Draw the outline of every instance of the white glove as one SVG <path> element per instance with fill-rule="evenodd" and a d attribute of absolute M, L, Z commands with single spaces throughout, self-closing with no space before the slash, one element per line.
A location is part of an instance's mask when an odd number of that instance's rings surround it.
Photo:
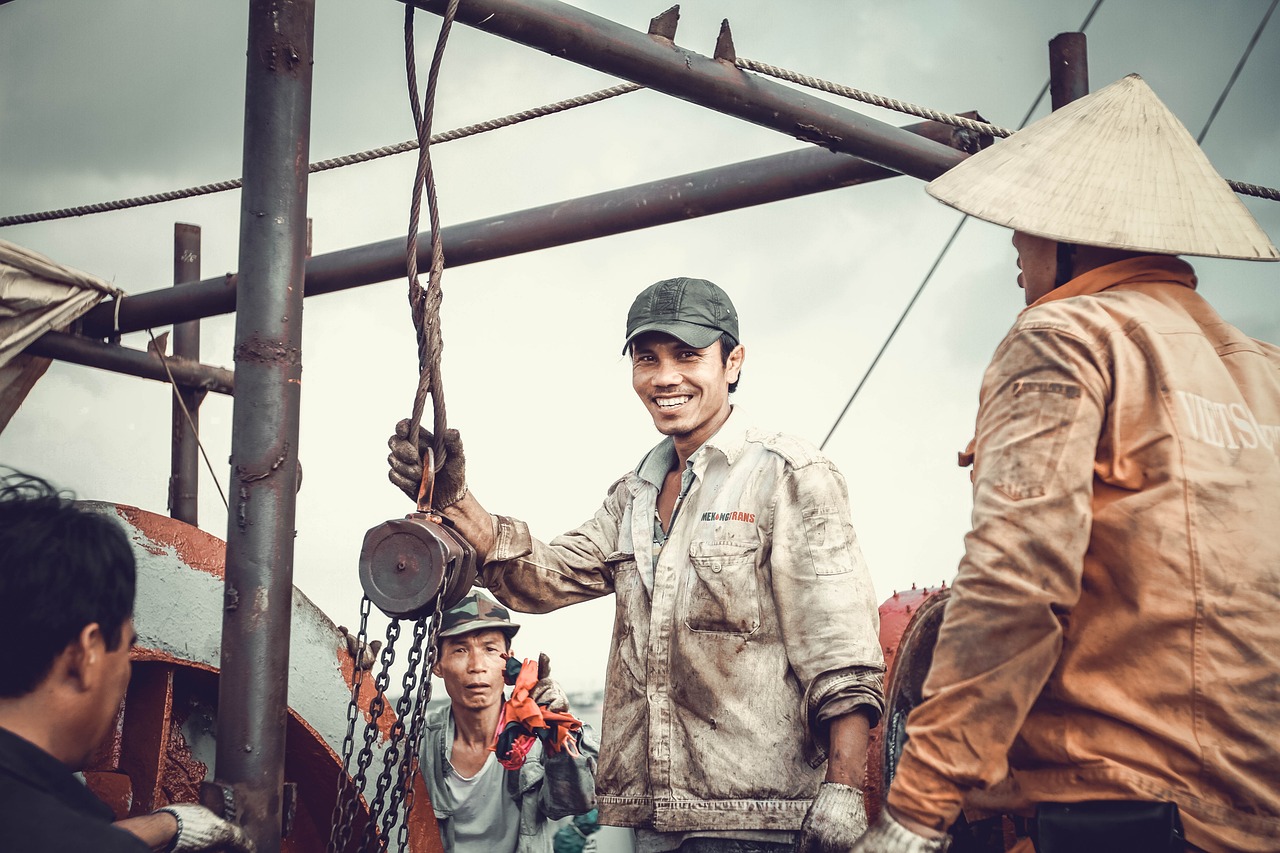
<path fill-rule="evenodd" d="M 879 819 L 852 848 L 851 853 L 943 853 L 950 845 L 950 836 L 935 838 L 926 838 L 907 829 L 891 817 L 886 808 L 882 808 Z"/>
<path fill-rule="evenodd" d="M 796 853 L 848 853 L 855 841 L 867 831 L 868 819 L 861 790 L 838 782 L 823 782 L 803 821 L 795 848 Z"/>
<path fill-rule="evenodd" d="M 550 711 L 568 714 L 570 707 L 567 695 L 558 683 L 550 677 L 550 666 L 549 657 L 544 653 L 539 654 L 539 679 L 530 692 L 530 697 L 535 704 L 547 706 Z"/>
<path fill-rule="evenodd" d="M 241 827 L 217 816 L 206 807 L 194 804 L 173 804 L 156 810 L 173 815 L 177 821 L 178 828 L 173 840 L 167 849 L 168 853 L 186 853 L 190 851 L 222 850 L 231 853 L 254 853 L 254 846 Z"/>

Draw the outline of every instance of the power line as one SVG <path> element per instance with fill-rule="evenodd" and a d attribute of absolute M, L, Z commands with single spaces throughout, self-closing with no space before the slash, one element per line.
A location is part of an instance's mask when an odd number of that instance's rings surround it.
<path fill-rule="evenodd" d="M 1227 83 L 1213 107 L 1209 116 L 1197 139 L 1198 144 L 1202 143 L 1209 129 L 1229 94 L 1276 7 L 1279 0 L 1272 0 L 1271 4 L 1254 33 L 1232 73 Z"/>
<path fill-rule="evenodd" d="M 965 215 L 961 219 L 941 250 L 920 284 L 859 381 L 820 445 L 820 449 L 824 449 L 849 410 L 913 307 L 955 241 L 963 226 L 969 217 Z M 1047 79 L 1018 126 L 1019 131 L 1025 126 L 1041 103 L 1049 90 L 1051 81 Z M 1087 28 L 1104 0 L 1096 0 L 1077 31 L 1083 33 Z"/>

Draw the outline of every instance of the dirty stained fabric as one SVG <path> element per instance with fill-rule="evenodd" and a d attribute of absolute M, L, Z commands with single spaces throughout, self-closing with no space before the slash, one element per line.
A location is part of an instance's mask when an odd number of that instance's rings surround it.
<path fill-rule="evenodd" d="M 617 608 L 607 678 L 598 787 L 601 822 L 664 832 L 797 830 L 824 775 L 826 712 L 866 708 L 875 719 L 881 713 L 883 666 L 874 593 L 848 515 L 846 486 L 837 469 L 813 447 L 795 438 L 751 429 L 736 410 L 723 428 L 691 457 L 694 478 L 657 558 L 652 547 L 654 514 L 661 477 L 641 477 L 642 464 L 614 484 L 593 519 L 546 545 L 532 538 L 525 523 L 499 516 L 496 544 L 478 578 L 505 604 L 519 611 L 542 612 L 614 592 Z"/>
<path fill-rule="evenodd" d="M 0 239 L 0 366 L 4 365 L 38 337 L 52 329 L 63 329 L 107 296 L 121 291 L 99 278 L 59 264 L 37 253 Z"/>
<path fill-rule="evenodd" d="M 888 800 L 897 815 L 931 825 L 946 825 L 962 809 L 1028 813 L 1036 802 L 1105 799 L 1173 800 L 1179 805 L 1189 841 L 1209 851 L 1273 851 L 1280 834 L 1280 744 L 1274 736 L 1280 696 L 1280 348 L 1251 340 L 1227 323 L 1196 293 L 1194 270 L 1176 257 L 1142 256 L 1098 268 L 1054 291 L 1024 311 L 997 351 L 983 381 L 975 447 L 973 524 L 925 686 L 926 701 L 909 716 L 907 743 Z"/>

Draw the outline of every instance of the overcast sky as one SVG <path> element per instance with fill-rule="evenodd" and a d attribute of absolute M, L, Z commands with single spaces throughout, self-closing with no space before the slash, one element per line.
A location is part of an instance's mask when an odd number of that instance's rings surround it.
<path fill-rule="evenodd" d="M 752 421 L 821 441 L 960 217 L 926 196 L 919 180 L 899 179 L 445 271 L 444 366 L 450 424 L 463 430 L 473 491 L 490 510 L 528 519 L 535 534 L 547 539 L 591 516 L 609 486 L 657 439 L 619 353 L 626 309 L 637 291 L 659 279 L 685 274 L 716 280 L 738 303 L 748 355 L 737 403 Z M 201 184 L 240 175 L 247 3 L 183 0 L 19 0 L 0 6 L 0 215 L 65 207 Z M 982 369 L 1022 304 L 1009 231 L 970 221 L 826 449 L 850 482 L 852 516 L 881 598 L 914 583 L 935 585 L 954 574 L 969 518 L 969 479 L 954 459 L 971 435 Z M 677 44 L 710 55 L 722 17 L 731 21 L 739 55 L 946 111 L 977 110 L 994 123 L 1015 127 L 1047 78 L 1047 41 L 1079 27 L 1093 0 L 1035 3 L 1013 0 L 867 2 L 863 0 L 694 0 L 683 4 Z M 412 509 L 385 477 L 386 435 L 411 410 L 417 358 L 402 280 L 306 301 L 300 454 L 306 477 L 298 502 L 295 583 L 337 622 L 354 625 L 360 594 L 355 565 L 365 529 Z M 443 220 L 447 225 L 801 147 L 795 140 L 649 91 L 438 148 L 434 153 Z M 160 384 L 55 362 L 0 438 L 0 459 L 90 497 L 166 512 L 170 392 Z M 1092 88 L 1138 71 L 1196 136 L 1269 4 L 1267 0 L 1106 0 L 1088 30 Z M 413 136 L 404 80 L 402 5 L 394 0 L 317 0 L 311 160 L 397 143 Z M 171 285 L 173 222 L 202 225 L 204 277 L 237 269 L 239 193 L 50 223 L 0 228 L 0 236 L 139 293 Z M 614 84 L 605 76 L 459 25 L 449 43 L 436 111 L 436 130 L 461 126 Z M 1280 21 L 1270 22 L 1203 145 L 1224 177 L 1280 187 Z M 309 199 L 316 254 L 404 235 L 415 157 L 402 156 L 311 177 Z M 614 607 L 608 599 L 525 620 L 520 652 L 548 651 L 571 689 L 601 683 Z M 1193 260 L 1207 296 L 1227 318 L 1254 336 L 1280 342 L 1280 265 Z M 202 438 L 225 489 L 232 403 L 210 396 L 202 410 Z M 666 1 L 583 0 L 577 5 L 641 31 Z M 232 368 L 233 318 L 205 320 L 202 360 Z M 201 473 L 201 527 L 225 537 L 225 513 L 210 474 Z M 419 70 L 424 80 L 439 19 L 418 13 Z M 1280 203 L 1244 200 L 1274 239 L 1280 238 Z M 844 102 L 882 121 L 904 125 L 917 119 Z M 144 349 L 141 332 L 123 342 Z"/>

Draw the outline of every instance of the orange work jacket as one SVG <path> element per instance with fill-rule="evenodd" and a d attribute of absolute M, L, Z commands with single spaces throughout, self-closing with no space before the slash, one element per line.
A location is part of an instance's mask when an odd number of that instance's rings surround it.
<path fill-rule="evenodd" d="M 1141 256 L 1095 269 L 1058 288 L 1023 312 L 996 352 L 983 380 L 975 443 L 973 527 L 945 615 L 922 703 L 908 718 L 908 738 L 888 802 L 900 816 L 943 827 L 964 808 L 1029 813 L 1037 802 L 1106 799 L 1172 800 L 1178 802 L 1189 841 L 1209 851 L 1276 851 L 1280 839 L 1280 349 L 1248 338 L 1226 322 L 1196 293 L 1194 270 L 1176 257 Z"/>

